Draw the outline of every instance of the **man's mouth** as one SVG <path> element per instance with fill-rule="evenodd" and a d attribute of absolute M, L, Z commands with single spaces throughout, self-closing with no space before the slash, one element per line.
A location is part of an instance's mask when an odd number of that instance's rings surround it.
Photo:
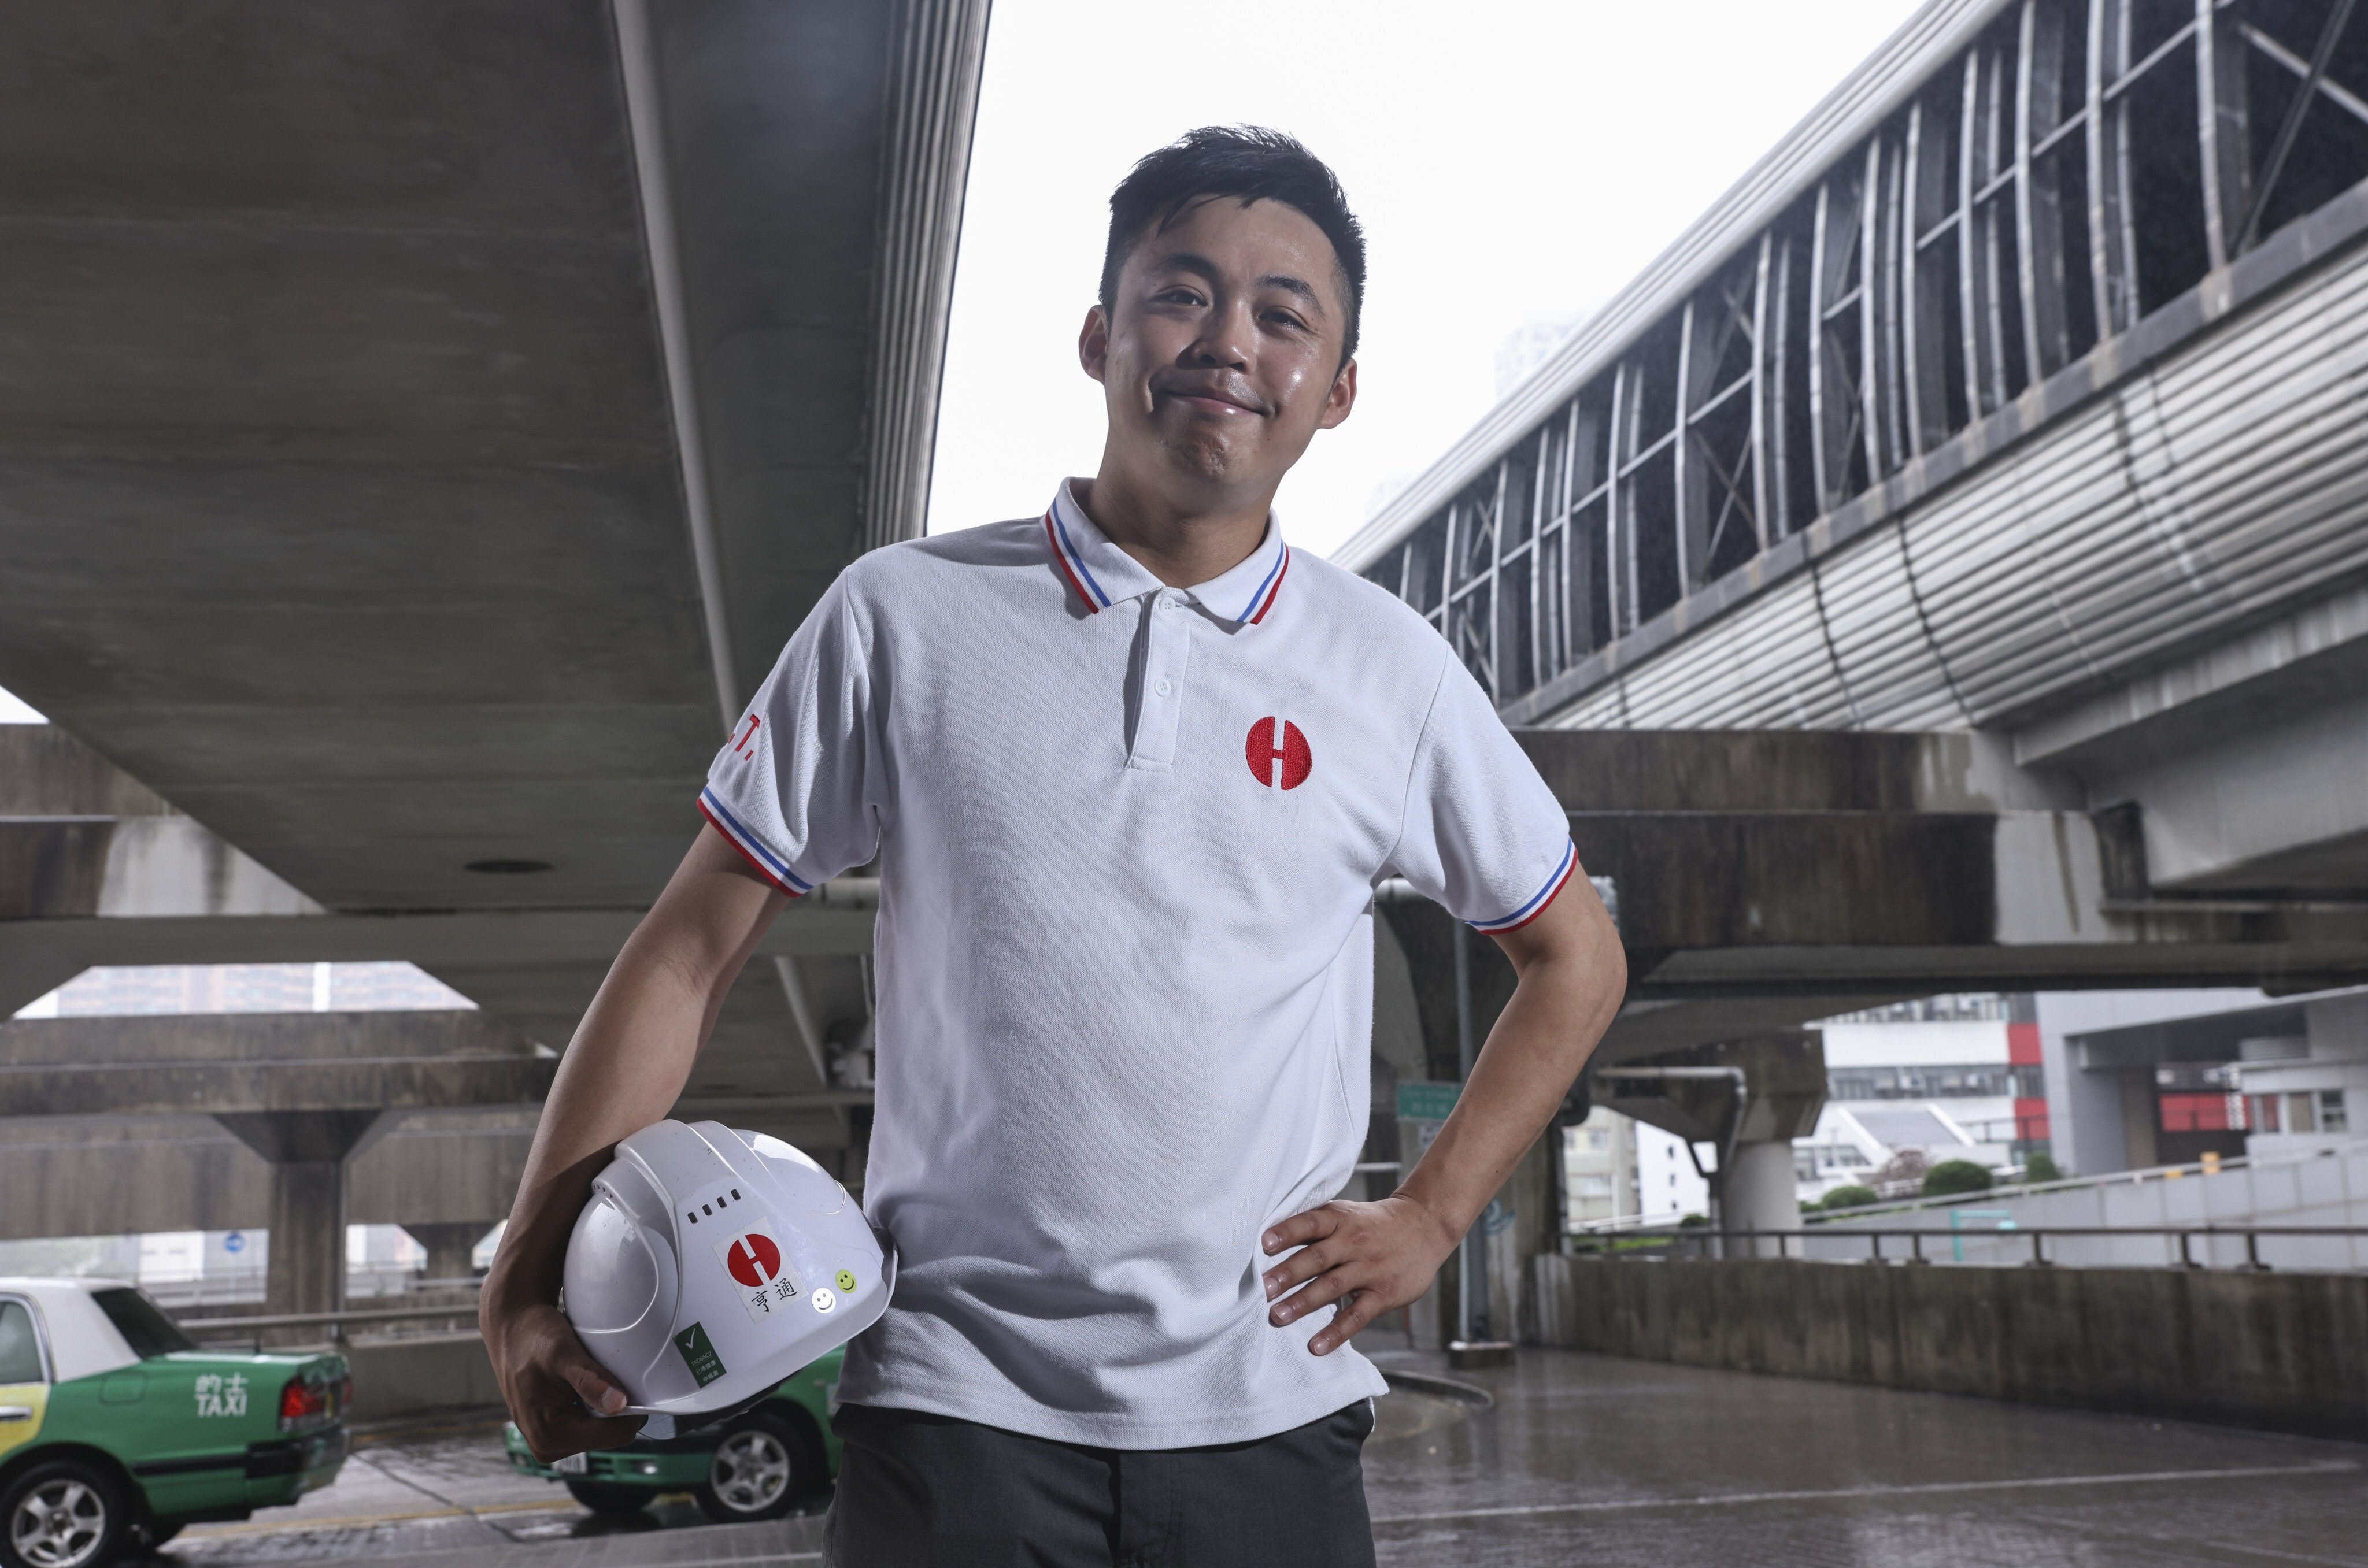
<path fill-rule="evenodd" d="M 1175 400 L 1197 410 L 1224 417 L 1261 415 L 1265 411 L 1246 399 L 1235 397 L 1221 390 L 1202 387 L 1190 389 L 1178 388 L 1155 389 L 1158 395 Z"/>

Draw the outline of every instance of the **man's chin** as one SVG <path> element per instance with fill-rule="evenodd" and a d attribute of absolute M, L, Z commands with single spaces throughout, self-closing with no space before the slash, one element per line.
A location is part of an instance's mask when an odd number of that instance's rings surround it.
<path fill-rule="evenodd" d="M 1253 478 L 1261 466 L 1247 443 L 1231 438 L 1232 432 L 1201 428 L 1190 428 L 1167 435 L 1161 444 L 1173 470 L 1199 483 L 1231 487 Z"/>

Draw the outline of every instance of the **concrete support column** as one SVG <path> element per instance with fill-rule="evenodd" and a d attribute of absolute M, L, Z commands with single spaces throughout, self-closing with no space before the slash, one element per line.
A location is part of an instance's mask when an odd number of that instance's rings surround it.
<path fill-rule="evenodd" d="M 220 1113 L 216 1119 L 273 1166 L 266 1309 L 268 1314 L 329 1312 L 343 1310 L 346 1275 L 347 1165 L 388 1118 L 379 1110 L 330 1110 L 323 1111 Z"/>
<path fill-rule="evenodd" d="M 483 1221 L 454 1222 L 405 1222 L 401 1228 L 427 1251 L 425 1278 L 438 1281 L 467 1280 L 473 1275 L 472 1253 L 493 1225 Z"/>
<path fill-rule="evenodd" d="M 1788 1139 L 1739 1142 L 1733 1151 L 1733 1165 L 1719 1180 L 1720 1224 L 1722 1232 L 1795 1233 L 1801 1229 L 1793 1145 Z M 1779 1237 L 1767 1237 L 1755 1243 L 1736 1242 L 1727 1244 L 1732 1256 L 1778 1256 L 1785 1244 Z"/>
<path fill-rule="evenodd" d="M 346 1206 L 342 1162 L 281 1162 L 273 1165 L 266 1313 L 329 1313 L 344 1306 Z"/>

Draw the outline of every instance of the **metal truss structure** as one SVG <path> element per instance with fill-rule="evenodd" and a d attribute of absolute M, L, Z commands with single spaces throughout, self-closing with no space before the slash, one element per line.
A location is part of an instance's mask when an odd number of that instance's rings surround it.
<path fill-rule="evenodd" d="M 1892 97 L 1873 132 L 1795 182 L 1773 219 L 1708 259 L 1688 296 L 1590 356 L 1562 358 L 1568 395 L 1475 464 L 1448 497 L 1351 541 L 1349 562 L 1429 618 L 1500 705 L 1510 705 L 1951 443 L 1979 443 L 1982 422 L 2181 298 L 2266 240 L 2368 179 L 2368 25 L 2351 0 L 2010 0 L 1978 6 L 1971 39 Z"/>

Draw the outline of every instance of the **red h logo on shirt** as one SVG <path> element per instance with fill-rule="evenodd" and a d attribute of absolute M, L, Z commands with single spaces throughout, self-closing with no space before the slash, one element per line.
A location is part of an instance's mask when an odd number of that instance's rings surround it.
<path fill-rule="evenodd" d="M 1270 788 L 1279 782 L 1281 789 L 1289 791 L 1305 781 L 1312 769 L 1312 755 L 1307 741 L 1295 723 L 1280 720 L 1281 736 L 1277 744 L 1278 718 L 1267 717 L 1255 722 L 1248 731 L 1246 743 L 1246 757 L 1249 769 L 1261 784 Z"/>

